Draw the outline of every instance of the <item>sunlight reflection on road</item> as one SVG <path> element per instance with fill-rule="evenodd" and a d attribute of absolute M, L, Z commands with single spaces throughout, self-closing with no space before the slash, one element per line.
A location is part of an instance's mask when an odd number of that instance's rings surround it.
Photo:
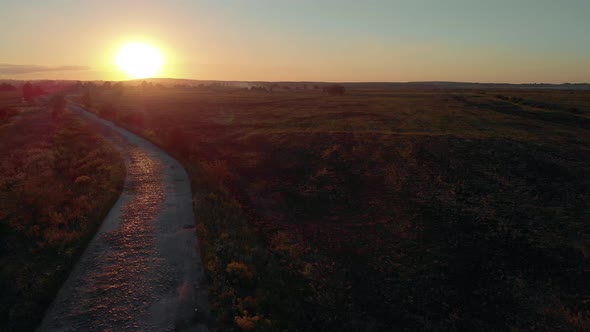
<path fill-rule="evenodd" d="M 160 266 L 163 262 L 157 258 L 155 247 L 154 220 L 163 198 L 161 171 L 158 162 L 152 159 L 144 152 L 136 148 L 130 153 L 131 163 L 127 173 L 130 179 L 124 191 L 133 197 L 123 208 L 120 223 L 118 228 L 103 235 L 105 242 L 109 247 L 106 257 L 100 257 L 92 271 L 84 277 L 83 282 L 86 286 L 81 288 L 74 315 L 90 315 L 93 321 L 101 322 L 100 317 L 111 316 L 108 326 L 97 325 L 98 329 L 109 329 L 114 325 L 128 329 L 139 328 L 133 318 L 139 312 L 147 312 L 150 304 L 148 300 L 153 297 L 153 287 L 167 287 L 159 277 L 160 283 L 156 283 L 148 277 L 166 269 Z"/>

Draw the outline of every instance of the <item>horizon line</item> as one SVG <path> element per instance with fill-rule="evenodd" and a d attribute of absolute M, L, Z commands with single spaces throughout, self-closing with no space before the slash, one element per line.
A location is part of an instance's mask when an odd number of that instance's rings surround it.
<path fill-rule="evenodd" d="M 156 80 L 173 80 L 211 82 L 223 82 L 246 83 L 312 83 L 335 84 L 452 84 L 507 85 L 590 85 L 590 81 L 586 82 L 562 82 L 558 83 L 538 82 L 523 82 L 519 83 L 501 82 L 453 81 L 440 80 L 400 81 L 324 81 L 302 80 L 232 80 L 210 79 L 177 78 L 167 77 L 153 77 L 151 78 L 146 78 L 119 80 L 108 80 L 102 79 L 88 80 L 66 79 L 51 79 L 47 78 L 27 79 L 5 78 L 0 78 L 0 81 L 44 81 L 99 82 L 130 82 Z"/>

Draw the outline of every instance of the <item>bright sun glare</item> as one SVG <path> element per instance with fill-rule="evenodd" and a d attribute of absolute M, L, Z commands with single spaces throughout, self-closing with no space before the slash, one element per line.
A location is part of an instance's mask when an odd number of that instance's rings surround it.
<path fill-rule="evenodd" d="M 134 78 L 146 78 L 153 77 L 158 73 L 163 62 L 162 56 L 158 49 L 148 44 L 137 42 L 133 42 L 125 45 L 118 51 L 116 58 L 117 65 L 130 76 Z"/>

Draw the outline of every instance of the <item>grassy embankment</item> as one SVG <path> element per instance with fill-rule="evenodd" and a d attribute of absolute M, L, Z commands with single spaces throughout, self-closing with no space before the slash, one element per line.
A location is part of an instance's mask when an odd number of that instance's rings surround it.
<path fill-rule="evenodd" d="M 450 329 L 487 330 L 522 329 L 584 329 L 590 327 L 589 221 L 590 165 L 590 92 L 547 91 L 353 91 L 345 96 L 329 97 L 315 91 L 267 93 L 230 90 L 129 88 L 122 89 L 99 89 L 92 92 L 93 109 L 163 146 L 184 162 L 192 176 L 198 232 L 210 282 L 211 301 L 218 328 L 331 330 Z"/>
<path fill-rule="evenodd" d="M 20 103 L 20 96 L 15 93 L 0 93 L 0 221 L 0 331 L 25 331 L 34 329 L 75 262 L 117 198 L 122 187 L 125 171 L 122 159 L 112 146 L 99 136 L 96 130 L 80 120 L 67 110 L 53 111 L 44 106 L 27 106 Z"/>

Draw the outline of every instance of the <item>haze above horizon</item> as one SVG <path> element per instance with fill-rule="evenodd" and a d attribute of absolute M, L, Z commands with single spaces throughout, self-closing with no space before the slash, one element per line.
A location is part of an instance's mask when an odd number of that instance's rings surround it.
<path fill-rule="evenodd" d="M 0 6 L 0 21 L 4 25 L 0 38 L 0 79 L 124 80 L 131 78 L 115 64 L 116 51 L 124 44 L 137 41 L 149 43 L 160 49 L 165 60 L 158 77 L 212 80 L 404 82 L 409 81 L 438 81 L 540 83 L 590 82 L 590 19 L 590 1 L 566 0 L 560 2 L 545 0 L 498 1 L 438 0 L 390 1 L 228 1 L 105 1 L 86 3 L 69 0 L 29 1 L 4 0 Z"/>

